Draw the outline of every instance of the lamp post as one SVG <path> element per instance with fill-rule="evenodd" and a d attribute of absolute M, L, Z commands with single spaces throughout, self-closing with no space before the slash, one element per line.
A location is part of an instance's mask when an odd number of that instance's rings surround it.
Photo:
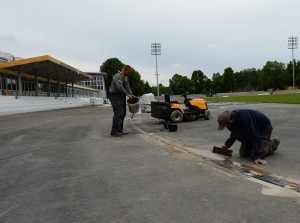
<path fill-rule="evenodd" d="M 292 60 L 293 76 L 293 90 L 295 86 L 295 74 L 294 59 L 294 49 L 297 49 L 298 45 L 298 37 L 289 37 L 288 40 L 288 49 L 292 49 Z"/>
<path fill-rule="evenodd" d="M 156 61 L 156 69 L 157 85 L 157 96 L 159 96 L 159 91 L 158 76 L 157 60 L 157 55 L 161 55 L 161 44 L 159 43 L 154 42 L 156 43 L 151 43 L 151 55 L 155 55 Z"/>

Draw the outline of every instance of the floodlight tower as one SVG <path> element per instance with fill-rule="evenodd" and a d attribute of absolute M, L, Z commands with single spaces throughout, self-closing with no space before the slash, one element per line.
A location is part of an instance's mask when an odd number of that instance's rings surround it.
<path fill-rule="evenodd" d="M 292 37 L 294 36 L 288 38 L 288 49 L 292 49 L 292 60 L 293 76 L 293 90 L 295 86 L 295 74 L 294 59 L 294 49 L 297 49 L 298 45 L 298 37 Z"/>
<path fill-rule="evenodd" d="M 157 60 L 157 55 L 161 55 L 161 44 L 159 43 L 153 42 L 155 43 L 151 43 L 151 55 L 155 55 L 156 61 L 156 69 L 157 85 L 157 96 L 159 96 L 159 90 L 158 77 L 159 73 L 158 75 Z"/>

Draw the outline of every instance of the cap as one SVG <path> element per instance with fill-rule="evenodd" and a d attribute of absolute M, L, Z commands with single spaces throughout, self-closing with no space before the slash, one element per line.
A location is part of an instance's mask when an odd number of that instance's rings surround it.
<path fill-rule="evenodd" d="M 230 112 L 227 110 L 222 111 L 218 116 L 217 118 L 218 124 L 218 128 L 216 129 L 220 130 L 223 130 L 225 127 L 230 118 Z"/>

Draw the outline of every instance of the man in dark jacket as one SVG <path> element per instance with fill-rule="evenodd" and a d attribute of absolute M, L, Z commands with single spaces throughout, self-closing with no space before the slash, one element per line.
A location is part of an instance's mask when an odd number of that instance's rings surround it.
<path fill-rule="evenodd" d="M 231 147 L 236 140 L 241 141 L 240 154 L 241 157 L 252 157 L 252 158 L 256 164 L 267 164 L 267 160 L 262 159 L 276 151 L 280 142 L 278 138 L 275 137 L 273 140 L 270 140 L 273 128 L 269 118 L 262 113 L 258 111 L 249 109 L 238 109 L 230 112 L 226 110 L 220 113 L 217 120 L 219 125 L 217 130 L 223 130 L 226 126 L 231 133 L 230 136 L 226 141 L 221 147 L 227 149 Z"/>
<path fill-rule="evenodd" d="M 113 110 L 114 114 L 112 122 L 112 126 L 111 135 L 116 136 L 124 135 L 129 133 L 123 131 L 123 124 L 126 114 L 126 96 L 130 99 L 135 98 L 135 97 L 132 93 L 131 89 L 129 85 L 128 76 L 132 71 L 132 69 L 129 65 L 125 65 L 122 70 L 122 71 L 114 75 L 113 78 L 109 91 L 109 95 L 108 97 L 111 103 Z"/>

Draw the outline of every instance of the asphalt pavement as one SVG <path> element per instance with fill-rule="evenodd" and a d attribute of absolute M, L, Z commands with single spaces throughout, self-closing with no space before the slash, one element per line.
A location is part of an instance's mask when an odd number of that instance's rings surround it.
<path fill-rule="evenodd" d="M 62 109 L 1 116 L 0 143 L 0 222 L 157 222 L 299 222 L 300 212 L 300 192 L 295 190 L 300 181 L 298 160 L 300 156 L 298 127 L 300 122 L 299 105 L 257 104 L 219 104 L 211 110 L 212 117 L 209 121 L 203 119 L 178 123 L 178 132 L 169 132 L 159 120 L 151 118 L 150 113 L 138 113 L 133 116 L 127 115 L 125 126 L 128 135 L 116 137 L 110 135 L 112 108 L 97 106 Z M 217 131 L 216 115 L 224 108 L 232 109 L 238 107 L 250 107 L 261 111 L 271 118 L 274 128 L 273 135 L 282 139 L 277 153 L 267 159 L 269 164 L 265 166 L 256 165 L 250 160 L 238 158 L 238 142 L 233 147 L 234 153 L 232 158 L 224 162 L 224 157 L 210 153 L 213 146 L 222 144 L 228 135 L 228 131 Z M 256 177 L 259 173 L 263 176 L 275 176 L 279 183 L 289 183 L 281 186 Z"/>

